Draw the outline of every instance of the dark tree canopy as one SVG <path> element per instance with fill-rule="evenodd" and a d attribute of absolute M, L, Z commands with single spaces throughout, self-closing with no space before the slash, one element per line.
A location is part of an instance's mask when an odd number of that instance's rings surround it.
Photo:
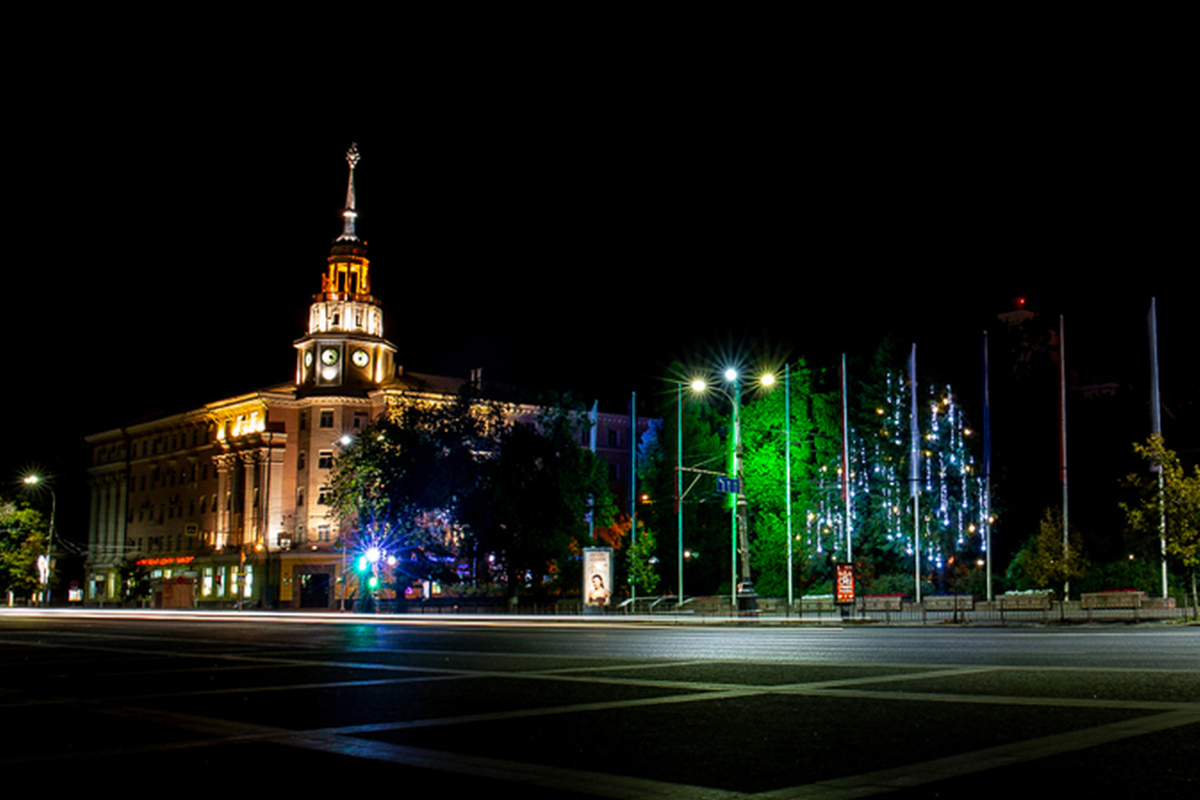
<path fill-rule="evenodd" d="M 597 527 L 610 524 L 615 507 L 607 487 L 607 468 L 602 460 L 578 444 L 583 421 L 579 413 L 560 408 L 545 409 L 534 423 L 517 422 L 504 427 L 498 436 L 494 453 L 481 462 L 481 480 L 467 515 L 481 550 L 501 556 L 510 595 L 518 594 L 528 582 L 537 590 L 554 563 L 562 564 L 571 556 L 571 547 L 585 543 L 589 510 Z"/>

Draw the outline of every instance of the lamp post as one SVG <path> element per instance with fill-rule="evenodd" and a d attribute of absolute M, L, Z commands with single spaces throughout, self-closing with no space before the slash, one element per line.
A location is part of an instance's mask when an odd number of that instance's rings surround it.
<path fill-rule="evenodd" d="M 48 484 L 43 484 L 42 479 L 37 474 L 32 474 L 25 477 L 23 481 L 27 486 L 36 487 L 43 485 L 51 492 L 52 504 L 45 558 L 45 567 L 42 571 L 42 607 L 49 607 L 49 585 L 53 560 L 53 545 L 54 525 L 56 510 L 56 495 L 52 487 Z"/>
<path fill-rule="evenodd" d="M 681 607 L 684 601 L 684 564 L 686 559 L 698 555 L 684 550 L 683 539 L 683 501 L 686 494 L 682 484 L 683 464 L 683 418 L 682 411 L 683 391 L 685 384 L 696 394 L 703 393 L 707 387 L 707 382 L 700 378 L 694 378 L 689 382 L 677 381 L 677 434 L 676 439 L 677 453 L 675 493 L 675 509 L 677 521 L 678 567 L 678 595 L 677 608 Z M 718 474 L 700 469 L 689 469 L 688 471 L 699 473 Z M 695 485 L 694 479 L 687 492 Z"/>
<path fill-rule="evenodd" d="M 683 422 L 682 409 L 683 383 L 677 383 L 677 461 L 675 475 L 675 506 L 677 521 L 678 564 L 678 592 L 677 609 L 681 609 L 684 599 L 683 565 L 684 559 L 683 536 L 682 457 L 682 430 Z"/>
<path fill-rule="evenodd" d="M 732 394 L 717 387 L 712 387 L 731 402 L 732 419 L 729 457 L 727 473 L 734 485 L 730 487 L 731 537 L 731 606 L 736 611 L 738 594 L 738 563 L 740 550 L 741 576 L 746 597 L 753 597 L 753 588 L 750 582 L 750 570 L 745 498 L 742 483 L 742 448 L 740 418 L 741 394 L 741 377 L 736 369 L 730 368 L 723 372 L 724 380 L 732 386 Z M 691 388 L 698 393 L 705 391 L 709 386 L 705 381 L 699 379 L 692 381 Z M 774 376 L 767 374 L 760 379 L 762 386 L 770 386 L 774 381 Z"/>

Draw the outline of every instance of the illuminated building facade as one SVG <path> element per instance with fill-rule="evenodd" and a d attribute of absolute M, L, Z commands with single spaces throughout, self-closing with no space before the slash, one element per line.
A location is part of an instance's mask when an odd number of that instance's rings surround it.
<path fill-rule="evenodd" d="M 357 237 L 354 174 L 359 154 L 354 146 L 347 155 L 350 170 L 342 233 L 333 244 L 319 293 L 312 299 L 307 333 L 295 342 L 296 381 L 217 401 L 186 412 L 96 434 L 85 439 L 91 450 L 89 538 L 85 603 L 120 602 L 123 583 L 139 564 L 151 575 L 156 605 L 229 605 L 242 600 L 259 601 L 264 580 L 271 586 L 270 596 L 282 606 L 330 607 L 340 597 L 336 579 L 342 570 L 337 524 L 324 498 L 339 443 L 391 409 L 417 402 L 436 402 L 458 393 L 464 380 L 408 373 L 396 364 L 396 347 L 384 338 L 383 308 L 371 292 L 366 244 Z"/>
<path fill-rule="evenodd" d="M 340 604 L 347 556 L 340 548 L 338 522 L 324 499 L 335 458 L 344 441 L 381 416 L 414 404 L 442 402 L 458 394 L 466 380 L 406 372 L 396 361 L 396 347 L 384 337 L 384 309 L 371 292 L 366 244 L 357 237 L 354 177 L 359 152 L 353 145 L 347 155 L 349 176 L 342 231 L 332 245 L 320 291 L 312 298 L 306 333 L 295 341 L 296 381 L 213 402 L 185 412 L 102 432 L 85 438 L 91 450 L 89 540 L 84 601 L 91 605 L 122 602 L 126 580 L 138 573 L 148 574 L 155 606 L 222 607 L 264 600 L 282 607 L 329 608 Z M 627 484 L 630 438 L 628 416 L 598 415 L 596 453 L 608 463 L 615 489 Z M 512 416 L 524 417 L 535 409 L 514 406 Z"/>

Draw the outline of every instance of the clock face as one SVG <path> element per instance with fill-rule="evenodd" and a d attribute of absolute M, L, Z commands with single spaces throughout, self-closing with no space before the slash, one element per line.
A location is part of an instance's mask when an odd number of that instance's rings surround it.
<path fill-rule="evenodd" d="M 304 357 L 304 365 L 307 367 L 311 367 L 313 363 L 314 359 L 313 352 L 310 350 L 305 352 Z"/>
<path fill-rule="evenodd" d="M 339 357 L 338 351 L 334 349 L 327 349 L 322 351 L 321 355 L 321 359 L 324 364 L 328 366 L 336 365 Z"/>
<path fill-rule="evenodd" d="M 352 360 L 355 365 L 360 368 L 366 367 L 369 362 L 369 356 L 366 351 L 359 349 L 360 350 L 355 350 L 352 356 Z"/>

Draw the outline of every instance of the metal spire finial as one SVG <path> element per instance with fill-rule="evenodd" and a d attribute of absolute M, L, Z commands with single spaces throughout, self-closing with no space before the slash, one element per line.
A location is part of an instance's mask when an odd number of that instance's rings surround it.
<path fill-rule="evenodd" d="M 356 143 L 352 143 L 346 154 L 346 160 L 349 166 L 349 177 L 345 208 L 343 212 L 344 226 L 343 232 L 337 241 L 359 241 L 355 231 L 356 207 L 354 179 L 354 172 L 360 157 Z"/>

